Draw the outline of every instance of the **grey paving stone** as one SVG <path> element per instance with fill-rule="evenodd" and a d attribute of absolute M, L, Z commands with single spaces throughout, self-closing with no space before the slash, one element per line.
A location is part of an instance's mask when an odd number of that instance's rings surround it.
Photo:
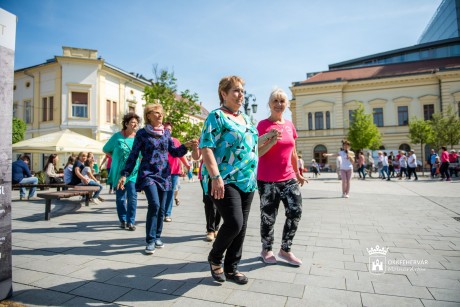
<path fill-rule="evenodd" d="M 226 304 L 202 300 L 189 298 L 187 297 L 180 297 L 180 298 L 176 300 L 173 306 L 178 307 L 184 306 L 185 307 L 213 307 L 218 306 L 216 307 L 230 306 L 234 306 L 232 305 Z"/>
<path fill-rule="evenodd" d="M 197 299 L 210 301 L 214 302 L 223 303 L 229 296 L 234 290 L 228 289 L 224 289 L 217 283 L 212 285 L 200 284 L 199 285 L 195 284 L 186 283 L 176 290 L 173 295 L 192 298 Z"/>
<path fill-rule="evenodd" d="M 294 279 L 294 284 L 298 284 L 310 286 L 329 288 L 338 289 L 346 289 L 345 282 L 345 278 L 339 277 L 335 277 L 319 276 L 311 275 L 297 274 L 295 280 Z"/>
<path fill-rule="evenodd" d="M 161 279 L 155 277 L 150 275 L 130 274 L 120 274 L 104 282 L 105 283 L 124 287 L 142 290 L 147 290 L 155 285 L 161 281 Z"/>
<path fill-rule="evenodd" d="M 450 301 L 455 302 L 459 302 L 460 304 L 460 291 L 458 290 L 447 289 L 433 288 L 429 288 L 429 290 L 436 300 Z"/>
<path fill-rule="evenodd" d="M 346 279 L 346 290 L 362 292 L 375 293 L 373 286 L 371 281 L 360 280 L 352 279 Z"/>
<path fill-rule="evenodd" d="M 410 276 L 412 277 L 408 277 L 412 285 L 416 286 L 420 286 L 432 288 L 440 288 L 456 290 L 460 291 L 460 283 L 458 280 L 450 279 L 444 279 L 433 277 L 428 277 Z"/>
<path fill-rule="evenodd" d="M 49 275 L 49 276 L 34 282 L 31 285 L 42 288 L 55 291 L 62 292 L 69 292 L 87 283 L 89 281 L 74 278 L 65 276 L 55 275 Z"/>
<path fill-rule="evenodd" d="M 350 262 L 344 262 L 344 266 L 346 270 L 359 271 L 368 272 L 368 268 L 366 264 L 362 263 Z"/>
<path fill-rule="evenodd" d="M 385 295 L 373 294 L 363 293 L 361 294 L 362 300 L 362 305 L 365 307 L 370 307 L 374 306 L 383 307 L 396 307 L 394 306 L 403 307 L 424 307 L 420 299 Z"/>
<path fill-rule="evenodd" d="M 83 297 L 75 297 L 66 302 L 62 305 L 67 307 L 93 306 L 104 306 L 106 307 L 113 306 L 111 307 L 120 306 L 114 303 L 109 303 L 101 301 L 91 299 Z"/>
<path fill-rule="evenodd" d="M 25 290 L 20 293 L 14 295 L 13 297 L 14 301 L 26 305 L 63 306 L 64 302 L 68 301 L 75 296 L 69 294 L 37 288 Z"/>
<path fill-rule="evenodd" d="M 272 281 L 285 282 L 293 282 L 296 277 L 296 273 L 292 273 L 275 271 L 264 271 L 263 269 L 259 269 L 257 270 L 253 270 L 247 273 L 247 277 L 251 279 L 255 279 Z"/>
<path fill-rule="evenodd" d="M 428 300 L 422 299 L 422 302 L 425 307 L 458 307 L 460 304 L 455 302 L 440 301 L 434 300 Z"/>
<path fill-rule="evenodd" d="M 361 300 L 360 293 L 356 292 L 322 288 L 312 287 L 307 287 L 304 293 L 304 297 L 300 300 L 289 300 L 286 306 L 299 306 L 300 303 L 302 307 L 303 306 L 361 306 Z"/>
<path fill-rule="evenodd" d="M 70 294 L 87 297 L 90 298 L 107 302 L 113 302 L 120 297 L 131 290 L 130 288 L 123 287 L 112 285 L 96 282 L 90 282 L 70 292 Z"/>
<path fill-rule="evenodd" d="M 157 283 L 149 289 L 149 291 L 167 294 L 171 294 L 175 292 L 178 288 L 182 287 L 185 283 L 185 281 L 166 280 L 162 280 L 158 283 Z"/>
<path fill-rule="evenodd" d="M 268 294 L 251 292 L 238 290 L 234 290 L 230 295 L 225 301 L 224 303 L 229 304 L 241 306 L 259 306 L 263 307 L 268 306 L 284 306 L 288 298 L 282 296 L 270 295 Z"/>
<path fill-rule="evenodd" d="M 374 287 L 375 293 L 380 294 L 393 295 L 397 296 L 410 297 L 430 299 L 434 298 L 432 296 L 426 287 L 422 287 L 407 285 L 395 285 L 387 283 L 372 282 Z"/>
<path fill-rule="evenodd" d="M 47 277 L 51 275 L 50 274 L 29 270 L 22 269 L 18 268 L 13 268 L 12 276 L 13 278 L 13 282 L 24 284 L 31 284 L 39 280 Z"/>
<path fill-rule="evenodd" d="M 129 306 L 172 306 L 179 298 L 176 296 L 166 294 L 147 291 L 137 290 L 132 290 L 117 299 L 114 303 L 118 305 Z"/>
<path fill-rule="evenodd" d="M 303 285 L 288 283 L 284 283 L 272 281 L 260 280 L 254 280 L 249 290 L 250 291 L 270 294 L 283 296 L 294 297 L 302 298 L 304 292 L 305 286 Z"/>
<path fill-rule="evenodd" d="M 358 279 L 358 275 L 356 271 L 330 268 L 320 268 L 313 266 L 310 271 L 310 275 L 329 276 L 341 277 L 351 279 Z"/>

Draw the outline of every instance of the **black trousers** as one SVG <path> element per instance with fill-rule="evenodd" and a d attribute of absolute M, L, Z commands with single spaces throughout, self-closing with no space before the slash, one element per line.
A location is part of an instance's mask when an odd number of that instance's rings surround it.
<path fill-rule="evenodd" d="M 442 178 L 445 178 L 450 179 L 450 175 L 448 170 L 449 168 L 449 162 L 442 162 L 440 168 L 440 173 Z"/>
<path fill-rule="evenodd" d="M 411 179 L 411 175 L 414 174 L 416 180 L 417 179 L 418 181 L 418 177 L 416 173 L 416 168 L 414 167 L 408 167 L 408 177 L 406 178 Z"/>
<path fill-rule="evenodd" d="M 217 209 L 210 196 L 204 193 L 204 189 L 202 185 L 203 181 L 200 181 L 200 185 L 203 191 L 203 200 L 205 212 L 206 224 L 206 231 L 209 232 L 214 232 L 219 230 L 219 226 L 221 218 L 221 217 Z"/>
<path fill-rule="evenodd" d="M 233 184 L 225 185 L 224 199 L 216 199 L 210 196 L 223 220 L 223 223 L 214 242 L 212 249 L 209 254 L 208 260 L 215 264 L 221 264 L 225 252 L 224 268 L 224 272 L 231 273 L 237 270 L 237 266 L 242 256 L 242 249 L 247 226 L 247 222 L 252 201 L 254 196 L 254 192 L 243 192 Z M 208 192 L 210 193 L 211 189 L 211 181 Z"/>

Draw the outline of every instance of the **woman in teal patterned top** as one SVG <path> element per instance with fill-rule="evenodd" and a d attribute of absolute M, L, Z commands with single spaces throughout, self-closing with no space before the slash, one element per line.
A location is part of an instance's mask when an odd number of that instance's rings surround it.
<path fill-rule="evenodd" d="M 212 199 L 224 221 L 218 233 L 208 257 L 212 277 L 220 282 L 231 280 L 239 284 L 244 284 L 248 283 L 248 278 L 237 270 L 237 266 L 241 258 L 248 217 L 255 190 L 257 189 L 256 174 L 258 155 L 258 131 L 253 125 L 250 118 L 239 110 L 244 100 L 244 81 L 239 76 L 224 77 L 220 82 L 218 90 L 221 107 L 211 112 L 205 121 L 199 145 L 204 161 L 202 172 L 204 190 Z M 222 261 L 225 252 L 225 259 L 222 269 Z"/>

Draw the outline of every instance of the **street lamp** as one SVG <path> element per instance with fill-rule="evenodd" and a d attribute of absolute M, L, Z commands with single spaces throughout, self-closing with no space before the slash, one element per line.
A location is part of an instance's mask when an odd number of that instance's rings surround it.
<path fill-rule="evenodd" d="M 252 106 L 251 104 L 252 110 L 252 112 L 255 113 L 257 112 L 257 107 L 258 105 L 254 102 L 256 102 L 256 98 L 255 95 L 251 94 L 248 94 L 245 90 L 244 94 L 245 94 L 244 100 L 245 98 L 244 104 L 244 108 L 245 114 L 249 116 L 251 112 L 250 103 L 251 99 L 252 101 Z"/>

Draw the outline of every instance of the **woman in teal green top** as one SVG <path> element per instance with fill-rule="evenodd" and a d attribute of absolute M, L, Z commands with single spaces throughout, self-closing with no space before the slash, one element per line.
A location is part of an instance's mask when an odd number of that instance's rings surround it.
<path fill-rule="evenodd" d="M 258 155 L 258 131 L 253 125 L 250 118 L 239 110 L 244 100 L 244 81 L 238 76 L 224 77 L 220 82 L 218 90 L 221 107 L 211 112 L 205 121 L 199 145 L 202 153 L 204 163 L 202 168 L 203 184 L 204 190 L 212 199 L 224 221 L 218 233 L 208 257 L 212 277 L 219 282 L 231 280 L 239 284 L 247 284 L 248 278 L 237 270 L 237 266 L 241 258 L 248 217 L 255 190 L 257 186 L 256 182 Z M 225 252 L 225 259 L 222 268 L 222 261 Z"/>
<path fill-rule="evenodd" d="M 140 117 L 136 114 L 131 112 L 123 116 L 122 125 L 122 131 L 115 133 L 103 147 L 103 151 L 112 157 L 112 163 L 107 182 L 116 187 L 121 175 L 121 171 L 124 167 L 133 146 L 135 136 L 140 122 Z M 137 203 L 137 193 L 135 187 L 139 165 L 139 160 L 138 160 L 134 169 L 128 178 L 127 178 L 123 189 L 116 189 L 116 203 L 117 211 L 120 223 L 120 228 L 132 231 L 136 230 L 135 222 Z"/>

